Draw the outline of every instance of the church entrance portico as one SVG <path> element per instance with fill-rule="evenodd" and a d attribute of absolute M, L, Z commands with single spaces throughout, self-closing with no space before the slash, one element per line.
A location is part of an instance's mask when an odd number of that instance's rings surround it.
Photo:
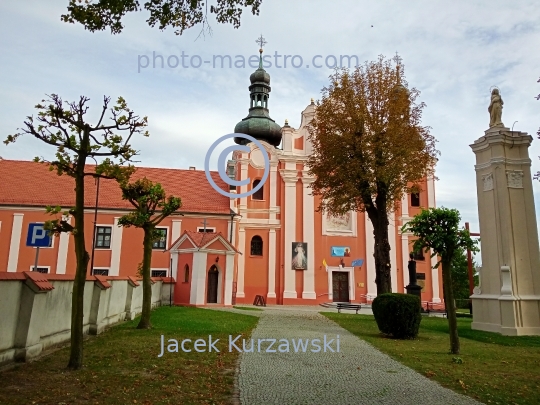
<path fill-rule="evenodd" d="M 348 274 L 345 272 L 341 272 L 333 271 L 332 274 L 332 284 L 333 298 L 333 302 L 349 302 L 349 285 Z"/>
<path fill-rule="evenodd" d="M 341 266 L 335 267 L 327 266 L 328 278 L 328 297 L 333 302 L 350 302 L 355 299 L 354 278 L 354 267 L 343 267 Z"/>

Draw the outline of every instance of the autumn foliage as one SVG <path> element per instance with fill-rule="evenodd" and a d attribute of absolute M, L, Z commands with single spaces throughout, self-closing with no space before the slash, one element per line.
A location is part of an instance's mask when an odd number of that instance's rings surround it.
<path fill-rule="evenodd" d="M 421 125 L 421 117 L 424 104 L 416 102 L 420 92 L 414 88 L 407 90 L 403 67 L 396 56 L 397 65 L 381 56 L 377 60 L 351 70 L 345 69 L 337 70 L 330 78 L 330 85 L 322 90 L 322 99 L 317 102 L 315 119 L 309 124 L 310 138 L 314 151 L 308 162 L 310 173 L 317 178 L 312 186 L 315 195 L 321 196 L 320 208 L 331 214 L 342 214 L 351 210 L 366 212 L 374 227 L 377 294 L 391 292 L 390 267 L 390 246 L 388 242 L 388 214 L 396 208 L 405 192 L 419 191 L 418 182 L 432 173 L 438 152 L 435 147 L 435 140 L 427 127 Z"/>

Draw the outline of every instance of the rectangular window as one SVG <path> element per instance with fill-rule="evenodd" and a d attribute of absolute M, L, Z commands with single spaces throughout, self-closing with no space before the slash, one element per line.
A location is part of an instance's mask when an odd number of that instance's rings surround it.
<path fill-rule="evenodd" d="M 112 227 L 108 226 L 97 226 L 96 229 L 95 248 L 102 249 L 110 249 L 111 245 L 111 243 Z"/>
<path fill-rule="evenodd" d="M 420 197 L 419 193 L 411 193 L 411 206 L 414 207 L 420 207 Z"/>
<path fill-rule="evenodd" d="M 92 275 L 108 276 L 109 274 L 109 269 L 93 269 Z"/>
<path fill-rule="evenodd" d="M 36 271 L 37 272 L 46 274 L 49 273 L 49 268 L 47 267 L 37 267 L 32 266 L 32 271 Z"/>
<path fill-rule="evenodd" d="M 422 250 L 419 251 L 415 253 L 413 251 L 413 259 L 416 260 L 425 260 L 424 254 Z"/>
<path fill-rule="evenodd" d="M 167 271 L 165 270 L 152 270 L 151 273 L 151 277 L 167 277 Z"/>
<path fill-rule="evenodd" d="M 167 228 L 157 228 L 156 230 L 161 233 L 161 235 L 158 239 L 153 242 L 153 249 L 157 249 L 164 250 L 166 249 L 167 235 Z"/>
<path fill-rule="evenodd" d="M 216 228 L 211 228 L 207 227 L 205 231 L 205 228 L 203 227 L 198 227 L 197 230 L 197 232 L 201 232 L 214 233 L 216 232 Z"/>

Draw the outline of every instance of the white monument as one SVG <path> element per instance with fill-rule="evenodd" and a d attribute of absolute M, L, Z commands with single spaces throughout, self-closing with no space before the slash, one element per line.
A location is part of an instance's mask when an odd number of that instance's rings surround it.
<path fill-rule="evenodd" d="M 528 150 L 533 138 L 525 132 L 512 131 L 501 122 L 503 101 L 497 89 L 493 89 L 489 108 L 490 118 L 490 127 L 483 136 L 470 145 L 476 156 L 476 172 L 482 263 L 481 273 L 482 285 L 476 289 L 471 297 L 473 308 L 473 329 L 496 332 L 506 335 L 540 335 L 540 253 L 532 185 L 531 166 Z"/>

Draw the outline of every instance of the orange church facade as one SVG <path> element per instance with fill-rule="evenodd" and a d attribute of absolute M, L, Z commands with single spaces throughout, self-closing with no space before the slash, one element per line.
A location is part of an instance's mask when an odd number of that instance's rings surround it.
<path fill-rule="evenodd" d="M 300 127 L 296 130 L 286 123 L 282 128 L 270 118 L 268 106 L 270 76 L 260 67 L 251 76 L 249 115 L 237 124 L 234 133 L 254 136 L 264 148 L 260 150 L 253 142 L 247 143 L 249 151 L 235 151 L 228 167 L 230 178 L 250 180 L 250 184 L 238 188 L 238 193 L 245 193 L 257 185 L 264 175 L 264 153 L 268 156 L 270 164 L 268 178 L 260 190 L 249 196 L 230 198 L 222 195 L 212 188 L 203 171 L 139 167 L 134 178 L 146 177 L 162 184 L 168 194 L 182 197 L 181 215 L 170 216 L 161 223 L 162 239 L 154 243 L 151 267 L 153 277 L 173 277 L 175 304 L 199 306 L 213 304 L 229 306 L 238 303 L 251 304 L 258 294 L 269 304 L 310 305 L 335 301 L 358 302 L 371 301 L 376 295 L 373 229 L 365 214 L 352 211 L 340 217 L 330 217 L 317 210 L 320 200 L 312 195 L 306 162 L 312 150 L 306 126 L 316 113 L 313 101 L 303 111 Z M 35 248 L 25 246 L 29 224 L 52 219 L 44 212 L 47 205 L 69 208 L 74 205 L 73 179 L 50 172 L 45 164 L 0 159 L 0 273 L 27 272 L 34 268 Z M 87 250 L 92 256 L 89 274 L 102 275 L 109 278 L 135 276 L 142 257 L 143 230 L 116 226 L 119 218 L 131 209 L 129 203 L 121 199 L 120 189 L 114 181 L 101 179 L 99 184 L 89 177 L 86 184 L 85 231 Z M 393 292 L 404 292 L 409 282 L 407 266 L 413 240 L 412 235 L 400 233 L 401 226 L 424 208 L 435 206 L 434 179 L 429 178 L 420 183 L 422 190 L 418 195 L 405 195 L 397 211 L 390 215 L 389 233 L 392 288 Z M 64 234 L 54 238 L 51 247 L 40 249 L 37 270 L 53 277 L 75 275 L 75 258 L 73 235 Z M 417 271 L 423 301 L 440 303 L 442 295 L 441 269 L 432 269 L 435 258 L 417 257 Z M 229 191 L 229 184 L 215 171 L 211 177 L 222 190 Z M 235 138 L 235 142 L 245 144 L 243 139 Z"/>

